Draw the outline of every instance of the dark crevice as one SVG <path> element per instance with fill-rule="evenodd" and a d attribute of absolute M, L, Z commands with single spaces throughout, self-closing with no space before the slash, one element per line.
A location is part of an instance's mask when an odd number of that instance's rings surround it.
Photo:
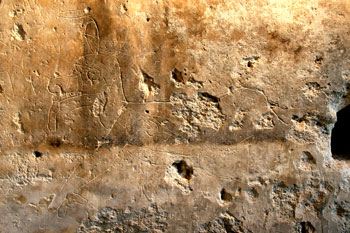
<path fill-rule="evenodd" d="M 144 78 L 144 84 L 145 82 L 148 87 L 148 90 L 151 91 L 154 89 L 160 88 L 160 87 L 156 82 L 155 84 L 154 78 L 153 78 L 145 72 L 142 70 L 141 69 L 142 73 L 142 74 Z"/>
<path fill-rule="evenodd" d="M 340 160 L 350 160 L 350 148 L 349 139 L 348 135 L 350 131 L 350 105 L 349 105 L 337 112 L 337 121 L 332 131 L 331 140 L 331 150 L 334 158 Z"/>
<path fill-rule="evenodd" d="M 221 100 L 217 97 L 209 94 L 210 93 L 204 92 L 199 92 L 198 95 L 200 98 L 205 99 L 208 101 L 216 103 L 217 103 Z"/>
<path fill-rule="evenodd" d="M 305 162 L 312 164 L 316 164 L 316 160 L 315 159 L 310 152 L 306 151 L 304 151 L 303 150 L 301 159 L 304 163 Z"/>

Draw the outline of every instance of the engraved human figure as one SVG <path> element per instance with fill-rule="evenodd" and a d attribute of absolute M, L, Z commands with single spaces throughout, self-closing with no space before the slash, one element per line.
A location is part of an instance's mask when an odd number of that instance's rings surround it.
<path fill-rule="evenodd" d="M 71 114 L 78 109 L 82 109 L 80 113 L 75 117 L 84 117 L 88 119 L 80 119 L 85 128 L 90 128 L 85 124 L 94 124 L 96 116 L 98 123 L 108 130 L 112 120 L 104 120 L 109 119 L 106 115 L 114 115 L 121 106 L 122 99 L 118 97 L 120 86 L 115 78 L 121 73 L 114 60 L 100 53 L 100 38 L 97 23 L 91 16 L 83 17 L 82 29 L 83 28 L 84 53 L 82 57 L 78 58 L 72 68 L 71 74 L 67 75 L 60 75 L 57 71 L 48 84 L 48 90 L 52 95 L 52 104 L 49 113 L 48 128 L 50 132 L 56 132 L 61 124 L 65 121 L 65 117 L 70 118 L 66 111 L 61 111 L 63 106 L 68 109 Z M 112 98 L 114 103 L 112 108 L 107 104 L 107 98 Z"/>

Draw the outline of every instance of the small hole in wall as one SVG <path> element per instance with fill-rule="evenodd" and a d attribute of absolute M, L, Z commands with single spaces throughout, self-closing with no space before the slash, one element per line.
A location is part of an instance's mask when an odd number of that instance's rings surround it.
<path fill-rule="evenodd" d="M 316 56 L 315 58 L 315 62 L 317 65 L 321 65 L 323 61 L 323 57 L 321 56 Z"/>
<path fill-rule="evenodd" d="M 252 61 L 248 61 L 247 66 L 247 67 L 252 68 L 253 68 L 253 62 Z"/>
<path fill-rule="evenodd" d="M 40 158 L 42 155 L 42 153 L 38 151 L 34 151 L 33 154 L 36 158 Z"/>
<path fill-rule="evenodd" d="M 148 114 L 149 114 L 149 110 L 145 110 L 145 113 Z"/>
<path fill-rule="evenodd" d="M 175 68 L 174 69 L 172 72 L 172 78 L 177 82 L 181 83 L 185 83 L 185 80 L 184 80 L 182 72 L 181 72 Z"/>
<path fill-rule="evenodd" d="M 127 12 L 128 10 L 127 6 L 124 4 L 122 6 L 124 11 Z"/>
<path fill-rule="evenodd" d="M 350 105 L 349 105 L 337 112 L 337 121 L 332 131 L 331 140 L 331 149 L 333 156 L 335 159 L 344 160 L 350 160 L 350 148 L 349 143 L 348 134 L 350 131 Z"/>
<path fill-rule="evenodd" d="M 221 200 L 225 202 L 229 202 L 232 201 L 232 195 L 229 193 L 223 188 L 220 193 Z"/>
<path fill-rule="evenodd" d="M 171 165 L 177 169 L 177 171 L 181 176 L 182 177 L 188 180 L 190 180 L 193 174 L 193 168 L 187 164 L 184 160 L 180 160 L 182 161 L 176 161 Z"/>
<path fill-rule="evenodd" d="M 149 16 L 148 18 L 147 16 L 146 21 L 149 22 L 150 20 Z"/>

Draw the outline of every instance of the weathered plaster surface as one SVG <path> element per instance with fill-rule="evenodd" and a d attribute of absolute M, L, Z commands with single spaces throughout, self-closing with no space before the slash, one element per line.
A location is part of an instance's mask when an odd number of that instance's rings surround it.
<path fill-rule="evenodd" d="M 337 119 L 336 113 L 349 103 L 350 71 L 350 2 L 345 0 L 334 1 L 272 0 L 250 1 L 198 0 L 115 0 L 93 1 L 1 0 L 0 5 L 0 201 L 0 232 L 350 232 L 350 160 L 332 157 L 330 140 L 332 129 Z"/>

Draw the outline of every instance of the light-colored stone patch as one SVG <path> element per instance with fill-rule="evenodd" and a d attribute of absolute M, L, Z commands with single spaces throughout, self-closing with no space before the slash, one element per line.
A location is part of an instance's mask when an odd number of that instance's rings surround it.
<path fill-rule="evenodd" d="M 207 127 L 215 130 L 219 130 L 225 120 L 225 116 L 221 112 L 217 98 L 206 93 L 200 93 L 199 91 L 198 95 L 193 98 L 188 98 L 186 94 L 176 94 L 172 95 L 170 100 L 173 106 L 172 114 L 181 119 L 182 119 L 183 123 L 180 127 L 180 130 L 185 133 L 190 137 L 194 137 L 198 136 L 200 132 L 200 128 Z"/>

